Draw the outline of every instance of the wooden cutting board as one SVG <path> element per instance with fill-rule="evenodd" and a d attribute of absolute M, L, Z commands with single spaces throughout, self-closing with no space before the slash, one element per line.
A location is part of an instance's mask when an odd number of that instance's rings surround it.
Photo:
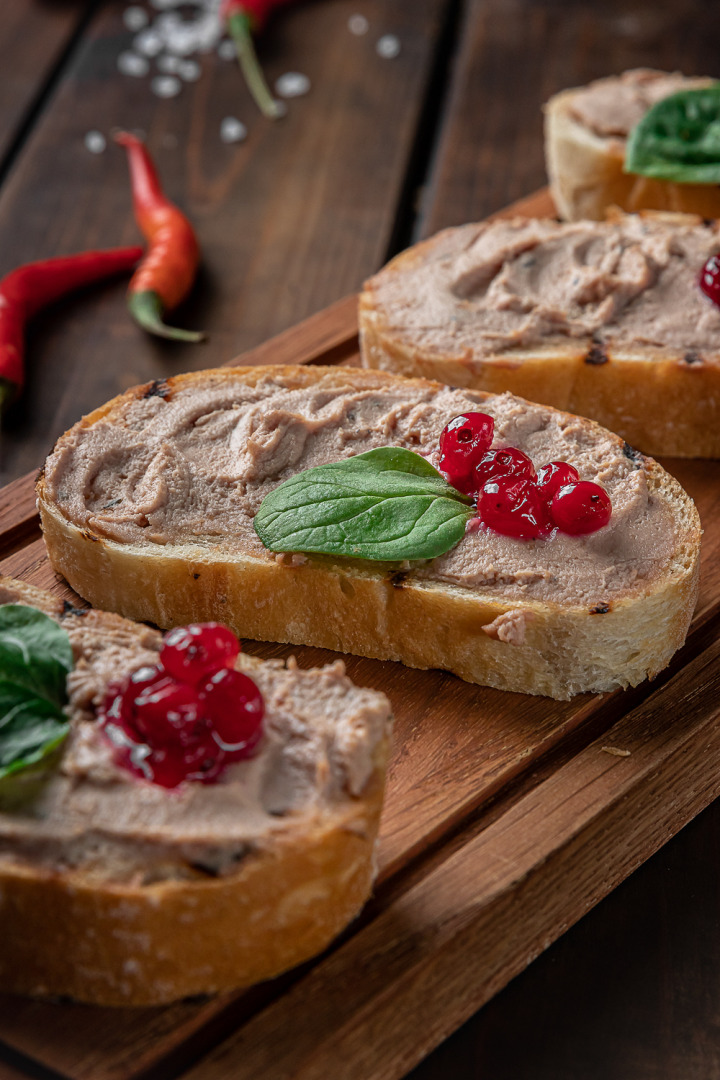
<path fill-rule="evenodd" d="M 391 663 L 347 657 L 352 679 L 387 692 L 395 707 L 396 737 L 379 850 L 379 876 L 375 895 L 361 917 L 326 954 L 292 973 L 249 992 L 155 1009 L 114 1010 L 0 997 L 0 1072 L 43 1065 L 76 1080 L 185 1075 L 195 1080 L 329 1080 L 397 1080 L 720 793 L 720 642 L 716 641 L 720 610 L 720 462 L 665 461 L 696 501 L 705 527 L 700 600 L 687 643 L 662 676 L 631 691 L 579 697 L 563 703 L 471 686 L 444 672 L 420 672 Z M 358 363 L 355 298 L 346 299 L 239 359 L 239 363 Z M 34 506 L 33 477 L 24 477 L 0 491 L 0 570 L 72 597 L 47 564 Z M 304 667 L 331 660 L 335 655 L 321 649 L 247 643 L 246 650 L 266 658 L 295 654 Z M 548 195 L 540 193 L 504 213 L 552 214 Z"/>

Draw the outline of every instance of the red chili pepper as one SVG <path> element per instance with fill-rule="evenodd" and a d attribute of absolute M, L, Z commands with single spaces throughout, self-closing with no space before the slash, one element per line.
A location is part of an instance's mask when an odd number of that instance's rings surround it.
<path fill-rule="evenodd" d="M 26 322 L 42 308 L 74 290 L 111 276 L 131 271 L 142 257 L 143 250 L 140 246 L 100 251 L 93 251 L 26 264 L 8 273 L 0 282 L 0 410 L 19 394 L 24 384 L 24 332 Z"/>
<path fill-rule="evenodd" d="M 129 160 L 135 217 L 141 231 L 149 244 L 149 250 L 130 282 L 128 304 L 131 314 L 144 329 L 159 336 L 175 340 L 198 342 L 204 339 L 204 333 L 183 330 L 165 325 L 162 315 L 178 305 L 188 294 L 194 282 L 199 258 L 199 249 L 193 228 L 187 218 L 164 194 L 154 165 L 144 144 L 132 134 L 121 132 L 115 135 L 115 141 L 126 148 Z"/>
<path fill-rule="evenodd" d="M 291 0 L 223 0 L 220 12 L 235 43 L 239 62 L 247 85 L 258 107 L 265 116 L 271 119 L 277 119 L 284 115 L 285 111 L 281 104 L 274 99 L 263 74 L 253 45 L 252 34 L 262 29 L 270 13 Z"/>

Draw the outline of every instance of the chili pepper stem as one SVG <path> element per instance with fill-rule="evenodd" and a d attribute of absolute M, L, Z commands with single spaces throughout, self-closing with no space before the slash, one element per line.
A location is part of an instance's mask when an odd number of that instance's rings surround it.
<path fill-rule="evenodd" d="M 157 293 L 151 290 L 136 293 L 131 293 L 128 298 L 128 305 L 130 312 L 141 327 L 150 333 L 171 340 L 197 343 L 205 340 L 206 335 L 201 332 L 191 331 L 168 326 L 162 321 L 163 305 Z"/>
<path fill-rule="evenodd" d="M 285 111 L 280 103 L 274 99 L 265 79 L 256 54 L 252 38 L 250 18 L 245 14 L 238 11 L 228 15 L 227 26 L 235 43 L 239 63 L 249 90 L 259 109 L 268 119 L 278 119 L 284 115 Z"/>

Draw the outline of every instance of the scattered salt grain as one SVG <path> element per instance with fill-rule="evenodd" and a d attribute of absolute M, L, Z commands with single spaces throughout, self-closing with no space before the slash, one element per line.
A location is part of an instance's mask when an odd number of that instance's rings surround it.
<path fill-rule="evenodd" d="M 226 39 L 219 44 L 217 51 L 220 58 L 224 60 L 234 60 L 237 56 L 237 50 L 235 44 L 232 40 Z"/>
<path fill-rule="evenodd" d="M 363 36 L 369 31 L 369 21 L 363 14 L 353 14 L 348 21 L 348 28 L 351 33 L 356 36 Z"/>
<path fill-rule="evenodd" d="M 176 149 L 178 145 L 178 139 L 174 134 L 165 132 L 161 139 L 162 148 L 171 149 Z"/>
<path fill-rule="evenodd" d="M 391 59 L 397 57 L 401 50 L 401 45 L 399 39 L 394 35 L 387 34 L 381 37 L 376 44 L 376 51 L 379 56 L 386 59 Z"/>
<path fill-rule="evenodd" d="M 84 145 L 89 152 L 95 154 L 101 154 L 106 148 L 106 141 L 105 137 L 100 131 L 92 130 L 87 133 L 84 138 Z"/>
<path fill-rule="evenodd" d="M 163 51 L 163 39 L 161 35 L 151 27 L 140 32 L 136 37 L 133 42 L 135 50 L 143 56 L 153 58 Z"/>
<path fill-rule="evenodd" d="M 182 83 L 178 78 L 172 75 L 160 75 L 152 79 L 151 86 L 152 91 L 159 97 L 164 98 L 171 98 L 177 96 L 180 92 L 182 88 Z"/>
<path fill-rule="evenodd" d="M 291 98 L 306 95 L 310 89 L 311 85 L 310 80 L 306 75 L 296 72 L 289 72 L 280 76 L 275 83 L 275 91 L 280 97 L 287 98 Z"/>
<path fill-rule="evenodd" d="M 183 62 L 177 56 L 163 54 L 159 56 L 156 62 L 158 70 L 163 74 L 177 74 Z"/>
<path fill-rule="evenodd" d="M 124 51 L 119 56 L 117 62 L 117 66 L 121 73 L 129 76 L 138 77 L 142 77 L 148 74 L 149 68 L 149 62 L 144 56 L 140 56 L 132 51 Z"/>
<path fill-rule="evenodd" d="M 227 117 L 222 120 L 220 127 L 220 137 L 223 142 L 228 143 L 234 143 L 243 141 L 247 135 L 247 128 L 240 120 L 234 117 Z"/>
<path fill-rule="evenodd" d="M 195 82 L 201 77 L 201 67 L 195 60 L 186 60 L 179 63 L 178 73 L 185 82 Z"/>
<path fill-rule="evenodd" d="M 123 21 L 126 28 L 131 31 L 136 32 L 147 26 L 148 22 L 148 16 L 145 10 L 138 6 L 130 6 L 125 11 L 123 15 Z"/>

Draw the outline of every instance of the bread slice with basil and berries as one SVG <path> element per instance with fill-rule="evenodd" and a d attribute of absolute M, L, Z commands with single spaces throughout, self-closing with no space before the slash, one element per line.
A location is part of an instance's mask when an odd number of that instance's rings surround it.
<path fill-rule="evenodd" d="M 286 366 L 194 372 L 128 391 L 83 420 L 59 439 L 39 481 L 37 496 L 51 564 L 91 603 L 164 626 L 217 619 L 248 638 L 307 644 L 428 668 L 444 668 L 471 682 L 562 699 L 584 691 L 604 691 L 637 683 L 661 670 L 684 640 L 697 595 L 700 528 L 696 507 L 677 482 L 658 465 L 592 422 L 505 394 L 494 395 L 358 369 Z M 440 433 L 455 417 L 476 411 L 488 416 L 494 452 L 512 447 L 533 471 L 552 461 L 566 462 L 584 484 L 600 485 L 611 501 L 610 521 L 592 533 L 573 535 L 542 524 L 533 538 L 517 538 L 482 524 L 471 497 L 447 484 L 438 473 Z"/>
<path fill-rule="evenodd" d="M 3 992 L 63 996 L 101 1005 L 157 1005 L 190 995 L 227 991 L 271 977 L 319 953 L 360 910 L 371 889 L 391 723 L 390 706 L 383 694 L 353 686 L 340 662 L 322 669 L 300 670 L 296 664 L 234 656 L 238 643 L 221 627 L 193 627 L 163 641 L 159 632 L 106 611 L 75 609 L 48 593 L 4 577 L 0 581 L 0 683 L 4 720 L 0 730 L 0 980 Z"/>
<path fill-rule="evenodd" d="M 620 215 L 612 221 L 563 223 L 551 220 L 517 218 L 450 228 L 400 254 L 365 284 L 358 307 L 363 365 L 400 374 L 437 379 L 459 387 L 511 392 L 596 420 L 645 453 L 657 456 L 720 457 L 720 306 L 701 288 L 700 280 L 710 259 L 708 291 L 720 301 L 720 266 L 711 261 L 720 247 L 719 224 L 680 215 Z"/>
<path fill-rule="evenodd" d="M 555 94 L 545 106 L 545 160 L 554 202 L 561 217 L 571 222 L 586 219 L 603 220 L 609 207 L 617 207 L 630 213 L 645 209 L 700 214 L 703 218 L 720 216 L 720 192 L 716 174 L 713 183 L 700 179 L 694 164 L 707 161 L 707 152 L 692 142 L 702 140 L 711 120 L 717 121 L 719 96 L 714 80 L 648 69 L 634 69 Z M 689 116 L 686 92 L 703 91 L 700 124 L 693 117 L 697 98 L 691 103 Z M 629 138 L 633 147 L 630 165 L 641 171 L 625 171 Z M 663 101 L 663 114 L 656 122 L 648 112 Z M 671 160 L 680 146 L 680 161 Z"/>

